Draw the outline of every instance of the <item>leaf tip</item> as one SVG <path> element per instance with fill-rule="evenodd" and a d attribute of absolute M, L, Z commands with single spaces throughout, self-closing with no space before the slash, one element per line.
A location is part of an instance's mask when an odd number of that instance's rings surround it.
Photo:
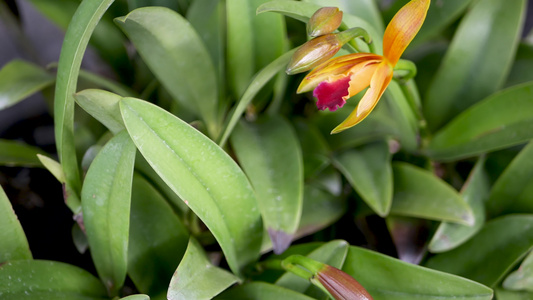
<path fill-rule="evenodd" d="M 290 245 L 292 241 L 293 235 L 280 230 L 275 230 L 269 227 L 268 232 L 270 237 L 273 245 L 273 252 L 277 255 L 282 254 Z"/>

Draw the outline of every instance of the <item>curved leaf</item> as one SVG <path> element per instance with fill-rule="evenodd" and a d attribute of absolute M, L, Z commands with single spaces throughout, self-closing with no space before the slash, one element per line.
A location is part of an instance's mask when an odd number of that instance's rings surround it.
<path fill-rule="evenodd" d="M 23 229 L 15 213 L 7 196 L 0 185 L 0 228 L 3 228 L 0 232 L 0 264 L 9 261 L 17 260 L 32 259 L 32 255 Z"/>
<path fill-rule="evenodd" d="M 122 97 L 116 94 L 102 90 L 94 89 L 86 89 L 74 95 L 76 102 L 88 113 L 108 128 L 112 132 L 115 134 L 125 129 L 120 113 L 119 102 L 122 98 Z"/>
<path fill-rule="evenodd" d="M 431 268 L 436 269 L 466 277 L 491 287 L 496 286 L 509 270 L 527 253 L 533 248 L 533 215 L 508 215 L 488 222 L 480 232 L 466 243 L 455 249 L 435 256 L 429 259 L 426 265 Z"/>
<path fill-rule="evenodd" d="M 522 290 L 526 291 L 533 292 L 533 252 L 530 252 L 529 254 L 517 270 L 513 272 L 507 277 L 503 283 L 503 287 L 510 290 Z"/>
<path fill-rule="evenodd" d="M 150 300 L 150 297 L 147 295 L 139 294 L 135 294 L 137 295 L 132 295 L 125 297 L 124 297 L 119 300 Z"/>
<path fill-rule="evenodd" d="M 352 246 L 349 250 L 342 270 L 355 278 L 372 296 L 374 300 L 411 300 L 415 299 L 428 300 L 452 299 L 457 300 L 492 300 L 492 289 L 467 279 L 407 263 L 382 254 L 361 248 Z"/>
<path fill-rule="evenodd" d="M 44 151 L 36 147 L 28 145 L 27 144 L 12 140 L 0 139 L 0 165 L 11 166 L 39 167 L 43 166 L 36 155 L 45 155 Z"/>
<path fill-rule="evenodd" d="M 202 247 L 196 240 L 190 239 L 187 249 L 184 256 L 171 280 L 167 296 L 169 300 L 188 299 L 193 299 L 204 300 L 211 299 L 218 294 L 239 280 L 238 278 L 226 271 L 211 264 Z"/>
<path fill-rule="evenodd" d="M 468 109 L 456 117 L 442 129 L 436 133 L 427 150 L 427 154 L 434 159 L 444 161 L 455 160 L 480 154 L 485 152 L 497 150 L 528 141 L 533 138 L 533 83 L 528 83 L 504 90 L 489 97 Z"/>
<path fill-rule="evenodd" d="M 133 169 L 136 150 L 125 130 L 111 139 L 98 154 L 89 168 L 84 183 L 82 191 L 82 204 L 83 218 L 93 260 L 98 273 L 111 295 L 115 295 L 122 286 L 126 277 L 129 227 L 130 206 Z"/>
<path fill-rule="evenodd" d="M 393 164 L 394 182 L 394 190 L 393 201 L 390 214 L 423 218 L 433 220 L 439 220 L 446 221 L 468 225 L 472 225 L 474 221 L 474 217 L 471 208 L 459 194 L 450 186 L 445 182 L 431 173 L 425 170 L 406 163 L 397 162 Z"/>
<path fill-rule="evenodd" d="M 435 129 L 439 128 L 454 116 L 502 87 L 509 72 L 520 38 L 520 34 L 526 10 L 524 0 L 518 0 L 510 2 L 505 0 L 481 0 L 476 2 L 462 20 L 459 27 L 439 69 L 433 79 L 433 83 L 429 88 L 425 99 L 424 112 L 430 128 Z"/>
<path fill-rule="evenodd" d="M 236 153 L 239 162 L 250 180 L 255 191 L 263 220 L 272 241 L 275 253 L 280 254 L 289 246 L 298 227 L 302 210 L 303 186 L 303 172 L 302 153 L 296 133 L 289 123 L 279 116 L 266 116 L 258 122 L 250 123 L 242 121 L 235 129 L 231 137 L 231 143 Z"/>
<path fill-rule="evenodd" d="M 217 300 L 277 300 L 281 299 L 302 300 L 310 300 L 315 299 L 293 291 L 292 290 L 275 285 L 263 282 L 251 282 L 230 289 L 215 298 Z"/>
<path fill-rule="evenodd" d="M 34 93 L 39 91 L 53 84 L 55 80 L 53 76 L 49 74 L 41 68 L 31 63 L 20 60 L 13 60 L 4 65 L 0 71 L 0 111 L 15 104 L 25 99 Z"/>
<path fill-rule="evenodd" d="M 138 99 L 124 98 L 120 104 L 123 118 L 129 133 L 138 149 L 158 174 L 184 201 L 198 216 L 211 231 L 219 243 L 233 272 L 240 275 L 241 269 L 258 258 L 262 235 L 262 224 L 254 193 L 244 174 L 231 157 L 209 139 L 187 124 L 169 113 L 156 106 Z"/>
<path fill-rule="evenodd" d="M 215 69 L 208 51 L 200 38 L 190 23 L 176 12 L 164 7 L 145 7 L 134 10 L 124 17 L 117 18 L 116 22 L 131 40 L 150 69 L 174 99 L 198 114 L 207 125 L 209 133 L 214 135 L 218 132 L 217 114 L 218 90 Z"/>
<path fill-rule="evenodd" d="M 108 299 L 105 288 L 100 281 L 88 272 L 77 267 L 63 263 L 50 261 L 38 260 L 20 260 L 6 263 L 0 266 L 0 294 L 3 300 L 44 300 L 48 299 L 67 300 L 101 300 Z"/>

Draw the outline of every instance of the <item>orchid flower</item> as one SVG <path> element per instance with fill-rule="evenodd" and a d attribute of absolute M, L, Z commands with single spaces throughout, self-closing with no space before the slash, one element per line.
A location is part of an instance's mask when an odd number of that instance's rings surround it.
<path fill-rule="evenodd" d="M 371 53 L 358 53 L 350 54 L 331 59 L 319 65 L 306 76 L 300 85 L 297 92 L 301 93 L 313 90 L 313 95 L 318 99 L 317 106 L 321 111 L 327 109 L 334 111 L 344 105 L 347 99 L 357 94 L 369 86 L 368 89 L 355 109 L 343 122 L 333 129 L 332 133 L 337 133 L 354 126 L 367 117 L 374 108 L 392 79 L 394 69 L 402 54 L 418 32 L 424 22 L 431 0 L 412 0 L 399 10 L 388 25 L 385 31 L 383 41 L 383 56 Z"/>

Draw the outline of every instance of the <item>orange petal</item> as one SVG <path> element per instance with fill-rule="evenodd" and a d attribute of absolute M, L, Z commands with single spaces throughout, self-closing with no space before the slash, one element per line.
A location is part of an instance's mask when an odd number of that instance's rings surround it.
<path fill-rule="evenodd" d="M 345 96 L 345 100 L 357 94 L 369 86 L 373 77 L 373 75 L 380 64 L 371 62 L 364 64 L 360 64 L 350 70 L 351 76 L 350 85 L 348 90 L 349 94 Z"/>
<path fill-rule="evenodd" d="M 409 44 L 417 34 L 424 21 L 430 4 L 430 0 L 412 0 L 399 10 L 388 25 L 384 34 L 383 47 L 384 56 L 388 59 L 393 66 L 395 65 Z"/>
<path fill-rule="evenodd" d="M 384 61 L 378 65 L 370 83 L 370 87 L 365 94 L 354 111 L 340 124 L 331 132 L 332 134 L 340 132 L 356 125 L 368 116 L 378 102 L 392 78 L 393 74 L 393 67 L 388 63 Z"/>
<path fill-rule="evenodd" d="M 350 54 L 338 57 L 325 62 L 318 66 L 305 77 L 298 88 L 297 93 L 302 93 L 310 91 L 316 88 L 318 84 L 324 81 L 329 80 L 334 76 L 342 75 L 347 76 L 351 69 L 356 65 L 367 62 L 380 62 L 383 58 L 378 55 L 370 53 L 357 53 L 353 54 Z"/>

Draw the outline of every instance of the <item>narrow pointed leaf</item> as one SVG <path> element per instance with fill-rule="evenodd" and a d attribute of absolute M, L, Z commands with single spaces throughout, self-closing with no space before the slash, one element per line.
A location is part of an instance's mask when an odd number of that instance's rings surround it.
<path fill-rule="evenodd" d="M 116 22 L 131 40 L 150 69 L 174 99 L 198 114 L 206 123 L 211 134 L 215 134 L 217 130 L 217 122 L 218 90 L 215 69 L 208 51 L 200 38 L 188 21 L 177 13 L 167 8 L 161 7 L 143 7 L 130 12 L 127 16 L 116 19 Z"/>
<path fill-rule="evenodd" d="M 42 150 L 36 147 L 32 146 L 16 141 L 12 140 L 0 139 L 0 165 L 11 166 L 39 167 L 43 166 L 36 155 L 42 154 L 46 154 Z"/>
<path fill-rule="evenodd" d="M 426 264 L 428 267 L 468 278 L 494 288 L 507 272 L 517 264 L 519 260 L 533 248 L 533 215 L 527 215 L 509 215 L 495 219 L 487 223 L 483 229 L 475 236 L 466 243 L 455 249 L 432 257 Z"/>
<path fill-rule="evenodd" d="M 74 96 L 77 103 L 88 113 L 108 128 L 112 132 L 115 134 L 125 129 L 120 113 L 119 102 L 122 97 L 116 94 L 102 90 L 94 89 L 87 89 L 89 90 L 84 90 L 78 93 Z"/>
<path fill-rule="evenodd" d="M 489 198 L 486 205 L 488 211 L 491 216 L 501 215 L 514 212 L 518 213 L 522 212 L 533 213 L 533 205 L 531 200 L 533 196 L 533 190 L 531 189 L 533 182 L 533 142 L 530 142 L 527 146 L 522 149 L 518 155 L 514 158 L 494 184 Z"/>
<path fill-rule="evenodd" d="M 134 160 L 136 151 L 133 143 L 127 133 L 123 131 L 110 140 L 98 154 L 91 165 L 85 178 L 82 193 L 82 204 L 83 218 L 93 260 L 98 273 L 111 295 L 116 294 L 124 282 L 127 269 L 127 259 L 131 192 Z"/>
<path fill-rule="evenodd" d="M 522 290 L 526 291 L 533 292 L 533 252 L 530 252 L 529 254 L 521 264 L 519 268 L 508 276 L 503 283 L 503 287 L 510 290 Z"/>
<path fill-rule="evenodd" d="M 56 80 L 53 76 L 49 74 L 41 68 L 28 62 L 20 60 L 12 60 L 0 69 L 0 110 L 2 110 L 13 105 L 25 99 L 34 93 L 39 91 L 51 85 Z"/>
<path fill-rule="evenodd" d="M 5 262 L 17 260 L 32 259 L 32 255 L 23 229 L 15 213 L 7 196 L 0 185 L 0 228 L 3 228 L 0 232 L 0 264 Z"/>
<path fill-rule="evenodd" d="M 372 144 L 368 144 L 364 146 L 350 150 L 335 156 L 334 160 L 334 164 L 344 175 L 365 202 L 378 214 L 383 217 L 387 215 L 390 209 L 392 203 L 393 187 L 393 178 L 391 162 L 391 156 L 387 142 L 379 142 Z"/>
<path fill-rule="evenodd" d="M 393 164 L 394 181 L 394 189 L 393 202 L 390 214 L 423 218 L 431 220 L 436 220 L 447 221 L 467 225 L 472 225 L 474 221 L 474 217 L 470 207 L 455 189 L 442 180 L 431 173 L 425 170 L 406 163 L 397 162 Z"/>
<path fill-rule="evenodd" d="M 258 122 L 252 123 L 241 121 L 232 134 L 231 141 L 239 162 L 250 180 L 255 191 L 265 227 L 268 231 L 272 240 L 275 253 L 281 253 L 289 246 L 298 227 L 302 210 L 303 186 L 303 170 L 302 153 L 296 133 L 290 124 L 280 116 L 267 116 Z"/>
<path fill-rule="evenodd" d="M 523 143 L 533 138 L 533 83 L 527 83 L 522 85 L 516 86 L 494 94 L 468 109 L 456 117 L 446 126 L 436 133 L 427 150 L 428 155 L 434 159 L 444 161 L 455 160 L 505 148 L 514 145 Z"/>
<path fill-rule="evenodd" d="M 217 300 L 278 300 L 282 299 L 301 300 L 310 300 L 315 299 L 283 287 L 263 282 L 256 281 L 244 284 L 230 289 L 215 298 Z"/>
<path fill-rule="evenodd" d="M 211 264 L 202 247 L 196 240 L 190 239 L 186 252 L 175 273 L 170 283 L 167 296 L 169 300 L 188 299 L 193 299 L 204 300 L 211 299 L 226 289 L 233 284 L 238 281 L 237 277 L 225 270 L 217 267 Z"/>
<path fill-rule="evenodd" d="M 502 87 L 509 72 L 519 41 L 525 13 L 525 0 L 518 0 L 510 2 L 504 0 L 481 0 L 476 2 L 462 20 L 443 61 L 437 72 L 427 93 L 424 108 L 425 115 L 431 129 L 439 129 L 454 116 L 496 91 Z"/>
<path fill-rule="evenodd" d="M 490 185 L 488 176 L 484 168 L 485 159 L 481 158 L 471 172 L 461 192 L 461 196 L 470 206 L 474 215 L 475 220 L 473 226 L 469 226 L 446 222 L 441 223 L 433 237 L 428 247 L 430 251 L 435 253 L 447 251 L 457 247 L 465 242 L 479 231 L 483 226 L 485 222 L 485 202 L 489 195 Z"/>
<path fill-rule="evenodd" d="M 391 257 L 358 247 L 351 246 L 342 270 L 355 278 L 372 296 L 374 300 L 410 300 L 414 299 L 427 300 L 440 300 L 444 299 L 463 300 L 491 300 L 493 293 L 491 289 L 476 282 L 467 279 L 404 262 Z"/>
<path fill-rule="evenodd" d="M 262 234 L 262 222 L 253 191 L 243 172 L 226 153 L 209 139 L 187 124 L 171 114 L 152 104 L 134 98 L 126 98 L 121 101 L 121 112 L 128 131 L 137 147 L 152 167 L 167 184 L 196 214 L 211 231 L 219 243 L 233 272 L 239 274 L 243 268 L 258 257 Z"/>
<path fill-rule="evenodd" d="M 56 161 L 48 157 L 43 155 L 37 154 L 37 156 L 42 165 L 61 183 L 64 184 L 65 182 L 65 177 L 63 171 L 60 164 Z"/>
<path fill-rule="evenodd" d="M 0 266 L 0 294 L 3 300 L 43 300 L 47 299 L 68 300 L 101 300 L 108 299 L 105 288 L 100 281 L 88 272 L 75 266 L 59 262 L 40 260 L 21 260 L 6 263 Z"/>
<path fill-rule="evenodd" d="M 172 208 L 152 185 L 142 177 L 134 174 L 131 205 L 129 242 L 128 251 L 128 274 L 139 291 L 154 296 L 165 296 L 170 280 L 184 253 L 189 239 L 189 233 L 178 217 L 173 212 Z"/>

